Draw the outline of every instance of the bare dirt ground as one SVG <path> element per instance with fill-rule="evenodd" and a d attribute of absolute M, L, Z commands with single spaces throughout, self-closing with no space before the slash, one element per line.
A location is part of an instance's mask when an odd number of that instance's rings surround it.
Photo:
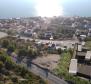
<path fill-rule="evenodd" d="M 58 64 L 58 60 L 60 60 L 60 55 L 54 54 L 49 54 L 46 56 L 39 57 L 33 60 L 33 62 L 37 64 L 42 67 L 52 70 L 55 68 L 56 68 L 57 64 Z"/>

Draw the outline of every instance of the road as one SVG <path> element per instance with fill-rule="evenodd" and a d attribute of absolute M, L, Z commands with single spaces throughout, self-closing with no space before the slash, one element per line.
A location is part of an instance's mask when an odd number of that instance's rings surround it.
<path fill-rule="evenodd" d="M 67 48 L 73 48 L 72 44 L 78 43 L 80 41 L 76 40 L 66 40 L 60 41 L 56 40 L 50 41 L 52 40 L 47 40 L 35 39 L 35 41 L 42 43 L 53 43 L 57 45 L 58 44 L 62 46 L 67 46 Z M 8 36 L 6 33 L 2 32 L 0 32 L 0 38 L 2 38 Z M 26 37 L 22 37 L 21 35 L 20 39 L 24 39 L 25 40 L 29 39 L 30 40 L 34 40 L 32 38 Z M 13 36 L 16 37 L 18 36 Z"/>
<path fill-rule="evenodd" d="M 69 84 L 67 82 L 61 79 L 54 75 L 48 70 L 41 67 L 33 63 L 31 63 L 31 67 L 27 67 L 27 63 L 22 62 L 20 65 L 22 65 L 28 69 L 30 71 L 36 75 L 37 75 L 44 79 L 44 80 L 48 80 L 50 83 L 48 84 Z M 66 46 L 67 44 L 67 46 L 71 44 L 74 44 L 78 42 L 77 40 L 70 40 L 66 41 L 68 40 L 64 41 L 56 41 L 44 40 L 36 39 L 36 41 L 39 41 L 43 43 L 51 43 L 49 42 L 56 44 L 60 44 L 64 46 Z M 2 38 L 8 36 L 6 33 L 0 32 L 0 38 Z M 28 40 L 26 39 L 33 40 L 31 38 L 23 37 L 20 38 L 23 39 Z"/>
<path fill-rule="evenodd" d="M 67 46 L 67 48 L 73 48 L 72 44 L 78 43 L 80 41 L 76 40 L 65 40 L 61 41 L 55 40 L 47 40 L 35 39 L 36 42 L 45 43 L 53 43 L 57 45 L 57 44 L 63 46 Z M 22 39 L 29 40 L 27 39 L 32 40 L 34 39 L 27 37 L 26 37 L 20 37 L 20 39 Z"/>
<path fill-rule="evenodd" d="M 47 81 L 51 83 L 48 84 L 69 84 L 67 82 L 59 78 L 51 73 L 50 71 L 39 66 L 37 64 L 31 63 L 31 67 L 27 67 L 27 64 L 23 62 L 21 64 L 25 67 L 30 71 L 35 74 L 39 76 L 45 80 L 49 80 Z"/>
<path fill-rule="evenodd" d="M 31 67 L 27 67 L 27 63 L 26 62 L 22 62 L 19 64 L 22 65 L 27 68 L 27 69 L 36 75 L 40 76 L 41 78 L 43 78 L 44 80 L 48 80 L 50 83 L 49 84 L 67 84 L 68 83 L 54 75 L 49 70 L 43 68 L 35 64 L 31 63 Z M 6 33 L 0 32 L 0 38 L 2 38 L 8 36 Z M 43 42 L 49 42 L 50 40 L 39 40 Z M 57 42 L 57 43 L 62 41 L 52 41 L 56 43 Z M 23 39 L 27 39 L 27 38 L 23 38 Z M 28 38 L 29 39 L 29 38 Z"/>

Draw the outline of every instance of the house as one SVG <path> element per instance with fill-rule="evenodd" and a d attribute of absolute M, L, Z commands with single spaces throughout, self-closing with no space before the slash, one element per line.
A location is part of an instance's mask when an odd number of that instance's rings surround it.
<path fill-rule="evenodd" d="M 71 61 L 69 69 L 69 73 L 75 75 L 77 74 L 77 59 L 71 59 Z"/>
<path fill-rule="evenodd" d="M 76 52 L 76 59 L 78 59 L 78 62 L 82 62 L 80 61 L 85 62 L 83 60 L 85 59 L 86 53 L 84 52 Z"/>
<path fill-rule="evenodd" d="M 82 45 L 78 45 L 78 51 L 82 51 Z"/>
<path fill-rule="evenodd" d="M 89 61 L 90 59 L 91 61 L 91 51 L 87 51 L 85 58 L 85 59 Z"/>
<path fill-rule="evenodd" d="M 85 44 L 85 42 L 83 40 L 81 44 L 83 47 Z"/>
<path fill-rule="evenodd" d="M 85 35 L 80 35 L 80 38 L 82 41 L 86 39 L 84 38 L 88 37 L 84 34 Z"/>
<path fill-rule="evenodd" d="M 28 29 L 24 31 L 24 34 L 28 36 L 32 36 L 32 34 L 33 34 L 31 29 Z"/>
<path fill-rule="evenodd" d="M 80 77 L 90 78 L 91 76 L 91 66 L 89 65 L 82 64 L 78 64 L 78 68 L 77 75 L 82 76 Z"/>
<path fill-rule="evenodd" d="M 51 41 L 50 37 L 51 38 L 53 39 L 52 32 L 48 31 L 50 32 L 45 32 L 45 33 L 44 35 L 45 39 L 50 39 Z"/>
<path fill-rule="evenodd" d="M 89 49 L 84 47 L 83 45 L 79 44 L 75 44 L 74 53 L 70 63 L 69 69 L 69 73 L 73 75 L 77 75 L 82 77 L 89 78 L 91 77 L 91 61 L 90 63 L 91 59 L 91 51 L 89 51 Z"/>

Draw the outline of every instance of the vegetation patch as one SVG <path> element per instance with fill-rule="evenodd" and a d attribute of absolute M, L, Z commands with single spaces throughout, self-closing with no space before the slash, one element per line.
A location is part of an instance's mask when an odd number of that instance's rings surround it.
<path fill-rule="evenodd" d="M 85 46 L 89 48 L 90 48 L 91 51 L 91 41 L 86 41 L 86 42 Z"/>
<path fill-rule="evenodd" d="M 6 53 L 2 51 L 1 53 L 0 51 L 0 84 L 46 84 L 44 80 L 43 80 L 38 76 L 37 76 L 30 72 L 26 69 L 25 68 L 15 64 L 16 63 L 12 62 L 11 58 L 7 55 L 6 54 Z"/>
<path fill-rule="evenodd" d="M 69 74 L 69 69 L 70 61 L 72 57 L 72 55 L 68 50 L 67 52 L 63 52 L 61 55 L 61 58 L 59 62 L 58 67 L 54 70 L 55 74 L 59 76 L 61 78 L 62 78 L 70 83 L 75 84 L 90 84 L 89 81 L 85 80 L 82 79 L 77 76 L 72 76 L 74 75 Z"/>

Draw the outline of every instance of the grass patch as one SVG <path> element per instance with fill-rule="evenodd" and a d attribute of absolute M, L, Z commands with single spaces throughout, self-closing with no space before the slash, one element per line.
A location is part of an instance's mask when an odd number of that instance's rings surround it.
<path fill-rule="evenodd" d="M 91 51 L 91 41 L 86 41 L 86 42 L 85 46 L 89 48 Z"/>
<path fill-rule="evenodd" d="M 0 84 L 47 84 L 46 81 L 45 81 L 38 76 L 37 76 L 30 72 L 25 68 L 19 65 L 17 65 L 12 61 L 10 56 L 8 56 L 5 52 L 1 52 L 0 50 Z M 26 79 L 24 81 L 20 81 L 20 79 Z M 7 80 L 6 78 L 7 76 Z"/>
<path fill-rule="evenodd" d="M 54 71 L 56 75 L 57 75 L 61 78 L 62 78 L 67 81 L 69 81 L 75 84 L 90 84 L 89 81 L 85 80 L 82 79 L 77 76 L 72 76 L 74 75 L 69 74 L 69 69 L 70 61 L 72 57 L 70 53 L 71 52 L 66 51 L 68 52 L 64 52 L 61 54 L 61 58 L 57 67 Z"/>

